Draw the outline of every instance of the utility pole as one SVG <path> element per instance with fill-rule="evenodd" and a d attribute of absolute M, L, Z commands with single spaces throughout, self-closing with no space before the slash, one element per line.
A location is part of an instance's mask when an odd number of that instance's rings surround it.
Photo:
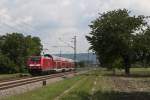
<path fill-rule="evenodd" d="M 42 51 L 43 51 L 42 54 L 43 52 L 43 56 L 47 50 L 48 51 L 47 47 L 46 49 L 45 47 Z"/>
<path fill-rule="evenodd" d="M 88 51 L 88 67 L 90 64 L 90 58 L 89 53 L 90 55 L 89 48 Z"/>
<path fill-rule="evenodd" d="M 74 55 L 75 67 L 76 65 L 76 61 L 77 59 L 76 58 L 77 48 L 76 44 L 77 46 L 77 41 L 76 37 L 78 36 L 74 36 L 74 38 L 72 38 L 74 41 Z"/>
<path fill-rule="evenodd" d="M 74 51 L 74 57 L 75 67 L 77 64 L 76 65 L 77 59 L 77 55 L 76 57 L 77 53 L 77 36 L 74 36 L 72 39 L 74 40 L 72 41 L 74 44 L 74 46 L 71 45 L 61 40 L 61 37 L 59 40 L 60 40 L 65 44 L 69 45 L 67 46 L 52 46 L 55 47 L 71 47 Z"/>
<path fill-rule="evenodd" d="M 60 48 L 59 53 L 59 57 L 62 57 L 62 52 L 61 47 L 66 47 L 64 46 L 51 46 L 55 48 Z"/>
<path fill-rule="evenodd" d="M 62 52 L 60 48 L 60 57 L 62 57 Z"/>

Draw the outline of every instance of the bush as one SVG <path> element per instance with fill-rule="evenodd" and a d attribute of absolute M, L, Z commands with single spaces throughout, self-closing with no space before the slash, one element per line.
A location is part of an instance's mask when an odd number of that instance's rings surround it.
<path fill-rule="evenodd" d="M 23 34 L 19 33 L 12 33 L 10 34 L 11 33 L 4 35 L 0 36 L 0 73 L 13 73 L 17 72 L 21 73 L 23 72 L 27 72 L 27 69 L 25 69 L 26 65 L 26 61 L 28 57 L 32 55 L 36 55 L 39 56 L 41 52 L 42 48 L 42 46 L 40 38 L 36 37 L 28 36 L 24 36 Z"/>
<path fill-rule="evenodd" d="M 14 63 L 14 62 L 11 61 L 7 56 L 0 54 L 0 72 L 1 74 L 4 73 L 2 74 L 7 73 L 13 73 L 17 72 L 17 67 Z"/>

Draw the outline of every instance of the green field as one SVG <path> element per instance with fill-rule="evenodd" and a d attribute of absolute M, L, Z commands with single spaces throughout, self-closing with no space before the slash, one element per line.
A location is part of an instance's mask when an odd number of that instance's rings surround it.
<path fill-rule="evenodd" d="M 92 71 L 88 73 L 81 75 L 68 79 L 54 83 L 39 89 L 35 90 L 19 95 L 9 97 L 4 99 L 5 100 L 150 100 L 150 69 L 142 68 L 143 69 L 135 68 L 131 70 L 131 75 L 127 77 L 123 73 L 123 72 L 118 70 L 116 75 L 112 75 L 112 72 L 104 69 L 100 69 Z"/>

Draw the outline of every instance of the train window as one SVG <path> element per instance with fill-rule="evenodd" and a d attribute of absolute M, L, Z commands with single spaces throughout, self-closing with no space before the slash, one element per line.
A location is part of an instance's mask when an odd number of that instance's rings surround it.
<path fill-rule="evenodd" d="M 32 56 L 31 61 L 36 62 L 40 61 L 40 57 L 33 57 Z"/>

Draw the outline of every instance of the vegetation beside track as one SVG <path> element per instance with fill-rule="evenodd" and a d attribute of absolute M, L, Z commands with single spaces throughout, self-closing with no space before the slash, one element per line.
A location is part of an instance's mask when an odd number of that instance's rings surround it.
<path fill-rule="evenodd" d="M 72 86 L 72 84 L 73 84 L 82 79 L 84 77 L 82 76 L 78 76 L 70 79 L 65 79 L 64 81 L 60 81 L 56 83 L 52 84 L 49 85 L 42 88 L 40 88 L 36 90 L 31 91 L 23 94 L 9 97 L 3 100 L 52 100 L 64 91 Z"/>
<path fill-rule="evenodd" d="M 124 72 L 122 71 L 117 70 L 115 75 L 110 71 L 105 70 L 107 69 L 103 69 L 92 71 L 88 73 L 80 75 L 70 79 L 66 79 L 63 81 L 58 82 L 36 90 L 19 95 L 14 96 L 6 98 L 5 100 L 150 100 L 150 69 L 148 68 L 141 68 L 143 69 L 138 68 L 134 68 L 130 70 L 132 74 L 129 76 L 125 76 Z"/>
<path fill-rule="evenodd" d="M 21 76 L 21 74 L 17 73 L 19 74 L 0 74 L 0 81 L 3 80 L 11 79 L 16 78 L 22 77 Z"/>

